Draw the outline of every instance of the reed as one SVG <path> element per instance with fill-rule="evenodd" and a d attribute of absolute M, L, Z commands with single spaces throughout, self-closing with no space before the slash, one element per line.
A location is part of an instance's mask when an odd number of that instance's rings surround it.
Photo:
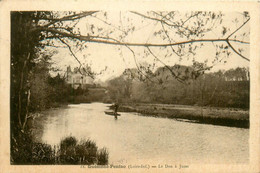
<path fill-rule="evenodd" d="M 79 142 L 75 137 L 71 136 L 65 137 L 67 138 L 62 139 L 59 145 L 53 147 L 50 145 L 42 143 L 38 143 L 34 142 L 30 139 L 25 139 L 30 137 L 25 135 L 20 139 L 13 139 L 16 145 L 13 149 L 16 152 L 12 152 L 11 161 L 12 164 L 22 164 L 33 165 L 37 164 L 39 165 L 43 164 L 46 165 L 50 164 L 75 165 L 89 165 L 93 164 L 104 165 L 108 164 L 108 160 L 109 156 L 108 150 L 106 148 L 98 149 L 98 148 L 95 142 L 89 139 L 87 140 L 82 140 Z"/>

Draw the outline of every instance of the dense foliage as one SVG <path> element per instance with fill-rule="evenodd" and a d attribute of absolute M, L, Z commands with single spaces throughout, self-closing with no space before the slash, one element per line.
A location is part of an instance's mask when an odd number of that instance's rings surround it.
<path fill-rule="evenodd" d="M 175 104 L 198 105 L 204 106 L 225 107 L 249 108 L 249 79 L 247 76 L 248 70 L 244 68 L 239 68 L 222 71 L 207 73 L 202 74 L 194 79 L 188 80 L 188 83 L 181 83 L 171 77 L 169 70 L 164 67 L 161 67 L 155 72 L 150 79 L 145 82 L 137 80 L 128 76 L 124 75 L 111 80 L 108 83 L 109 94 L 112 100 L 119 99 L 123 102 L 132 102 L 155 103 Z M 177 68 L 182 68 L 183 74 L 180 74 L 181 78 L 191 74 L 186 71 L 191 71 L 192 67 L 180 66 Z M 171 68 L 176 70 L 176 66 Z M 150 82 L 152 81 L 160 81 L 158 82 Z"/>

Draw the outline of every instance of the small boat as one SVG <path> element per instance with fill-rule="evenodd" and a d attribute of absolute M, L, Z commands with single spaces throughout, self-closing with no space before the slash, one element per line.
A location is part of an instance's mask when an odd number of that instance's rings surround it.
<path fill-rule="evenodd" d="M 114 112 L 105 111 L 105 114 L 113 116 L 115 116 Z M 120 116 L 121 114 L 116 113 L 117 116 Z"/>

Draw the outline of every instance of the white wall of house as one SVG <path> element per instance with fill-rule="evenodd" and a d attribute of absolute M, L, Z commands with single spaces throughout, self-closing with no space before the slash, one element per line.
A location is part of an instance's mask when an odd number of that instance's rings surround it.
<path fill-rule="evenodd" d="M 93 85 L 95 80 L 90 77 L 86 75 L 83 75 L 74 69 L 74 71 L 71 71 L 70 68 L 68 68 L 66 77 L 66 81 L 68 84 L 72 84 L 74 88 L 76 88 L 81 85 Z"/>

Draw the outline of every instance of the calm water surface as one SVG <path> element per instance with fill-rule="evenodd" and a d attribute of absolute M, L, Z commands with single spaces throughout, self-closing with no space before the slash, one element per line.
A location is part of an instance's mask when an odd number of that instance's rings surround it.
<path fill-rule="evenodd" d="M 88 104 L 70 105 L 65 108 L 54 109 L 43 112 L 43 116 L 36 118 L 38 129 L 40 126 L 41 130 L 36 131 L 36 137 L 41 141 L 53 145 L 58 144 L 62 138 L 71 135 L 79 139 L 90 139 L 95 141 L 99 148 L 106 147 L 109 152 L 109 163 L 120 164 L 148 162 L 164 163 L 203 163 L 207 164 L 214 163 L 246 163 L 249 159 L 249 130 L 240 128 L 218 126 L 177 121 L 171 119 L 140 116 L 135 113 L 121 113 L 121 116 L 116 120 L 111 116 L 105 115 L 104 111 L 108 109 L 109 104 L 97 103 Z"/>

